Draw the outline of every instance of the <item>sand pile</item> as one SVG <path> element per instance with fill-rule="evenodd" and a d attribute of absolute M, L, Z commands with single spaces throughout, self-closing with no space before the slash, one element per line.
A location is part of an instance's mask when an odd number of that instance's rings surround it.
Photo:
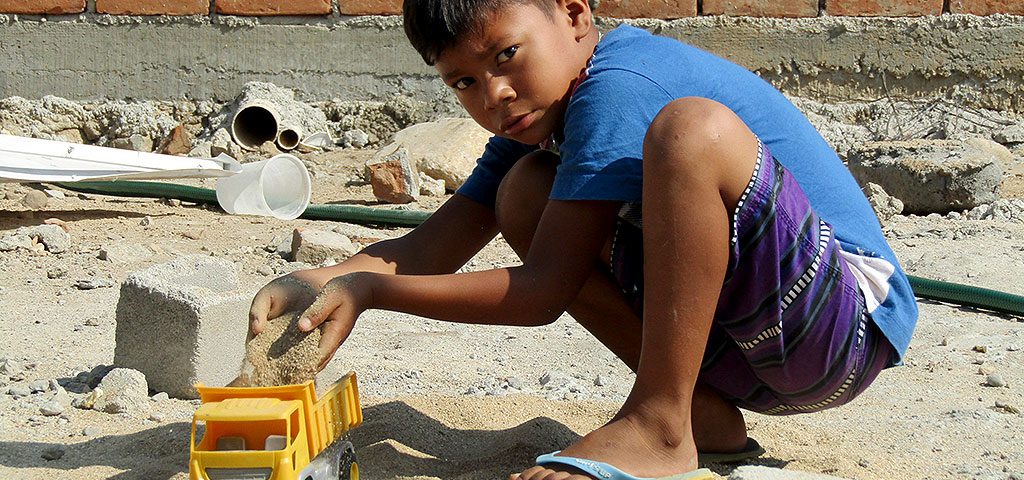
<path fill-rule="evenodd" d="M 322 334 L 319 328 L 309 332 L 298 331 L 297 323 L 300 312 L 296 311 L 287 313 L 269 321 L 261 334 L 253 336 L 251 332 L 246 344 L 246 353 L 239 377 L 231 384 L 237 386 L 269 386 L 304 383 L 315 378 L 320 357 L 318 346 Z"/>

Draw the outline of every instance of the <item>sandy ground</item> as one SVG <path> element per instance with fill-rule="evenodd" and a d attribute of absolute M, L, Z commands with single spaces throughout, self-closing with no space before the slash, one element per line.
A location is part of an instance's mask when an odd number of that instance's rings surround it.
<path fill-rule="evenodd" d="M 352 433 L 364 479 L 494 479 L 531 464 L 535 455 L 560 448 L 609 419 L 627 393 L 632 381 L 630 372 L 567 316 L 546 327 L 524 329 L 457 325 L 373 310 L 364 315 L 351 338 L 319 378 L 322 387 L 351 369 L 359 373 L 366 423 Z M 1023 319 L 923 301 L 920 322 L 905 365 L 885 371 L 869 390 L 851 405 L 817 414 L 778 418 L 747 414 L 751 433 L 768 451 L 752 463 L 860 479 L 1024 478 L 1024 356 Z M 339 225 L 362 243 L 401 234 L 402 229 L 371 229 L 330 222 L 292 221 L 232 216 L 193 205 L 92 195 L 53 199 L 43 211 L 27 212 L 20 202 L 29 186 L 0 184 L 0 216 L 0 233 L 58 217 L 67 223 L 73 238 L 73 250 L 61 255 L 0 252 L 0 356 L 36 365 L 25 373 L 25 381 L 73 378 L 76 374 L 113 361 L 117 287 L 78 291 L 75 281 L 96 275 L 118 282 L 134 271 L 188 253 L 226 257 L 239 265 L 244 286 L 254 291 L 273 277 L 257 272 L 268 264 L 279 274 L 294 268 L 263 248 L 298 226 L 328 229 Z M 92 479 L 97 478 L 187 478 L 188 433 L 195 402 L 174 399 L 151 402 L 156 415 L 117 415 L 71 408 L 58 417 L 39 414 L 40 393 L 16 400 L 0 385 L 0 478 Z M 897 217 L 885 230 L 910 273 L 1024 294 L 1024 224 L 991 220 L 952 220 L 947 218 Z M 347 151 L 310 157 L 316 176 L 314 202 L 365 203 L 371 196 L 359 168 L 369 152 Z M 515 263 L 511 249 L 496 239 L 465 268 L 476 270 Z M 146 247 L 147 254 L 113 262 L 96 259 L 99 248 L 116 244 Z M 66 451 L 58 460 L 44 460 L 40 453 L 57 444 Z M 981 371 L 999 373 L 1007 386 L 990 387 Z M 433 208 L 442 200 L 427 198 L 417 208 Z M 717 474 L 728 475 L 731 467 L 713 466 Z"/>

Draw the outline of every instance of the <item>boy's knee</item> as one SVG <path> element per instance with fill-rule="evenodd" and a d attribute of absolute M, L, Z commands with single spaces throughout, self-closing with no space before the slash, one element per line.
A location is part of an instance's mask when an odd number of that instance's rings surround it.
<path fill-rule="evenodd" d="M 502 181 L 497 191 L 495 207 L 495 212 L 499 228 L 502 233 L 510 243 L 518 243 L 532 238 L 532 234 L 547 203 L 554 177 L 558 159 L 556 155 L 547 151 L 535 151 L 526 155 L 516 162 Z"/>
<path fill-rule="evenodd" d="M 753 136 L 739 117 L 726 106 L 711 99 L 696 97 L 686 97 L 671 101 L 660 110 L 648 128 L 644 141 L 644 167 L 654 166 L 664 161 L 671 162 L 674 168 L 689 166 L 707 168 L 706 159 L 710 156 L 716 156 L 715 149 L 734 143 L 743 136 Z"/>

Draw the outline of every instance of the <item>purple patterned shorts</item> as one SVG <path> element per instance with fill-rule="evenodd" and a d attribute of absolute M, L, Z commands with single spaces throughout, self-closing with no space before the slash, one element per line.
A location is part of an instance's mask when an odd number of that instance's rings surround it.
<path fill-rule="evenodd" d="M 856 281 L 842 257 L 830 226 L 816 215 L 803 191 L 788 171 L 761 145 L 753 176 L 736 209 L 732 223 L 729 264 L 705 352 L 699 380 L 736 405 L 755 412 L 778 415 L 816 411 L 844 404 L 857 396 L 874 380 L 881 370 L 892 365 L 895 352 L 871 319 Z M 639 204 L 627 204 L 623 209 L 612 246 L 611 271 L 636 312 L 642 313 L 643 291 L 642 221 Z"/>

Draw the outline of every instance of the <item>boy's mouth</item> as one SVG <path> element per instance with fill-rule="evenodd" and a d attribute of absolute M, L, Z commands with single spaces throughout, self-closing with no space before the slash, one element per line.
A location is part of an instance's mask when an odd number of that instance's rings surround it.
<path fill-rule="evenodd" d="M 534 118 L 533 112 L 528 112 L 528 113 L 507 117 L 502 121 L 501 130 L 505 135 L 514 135 L 524 130 L 533 124 Z"/>

